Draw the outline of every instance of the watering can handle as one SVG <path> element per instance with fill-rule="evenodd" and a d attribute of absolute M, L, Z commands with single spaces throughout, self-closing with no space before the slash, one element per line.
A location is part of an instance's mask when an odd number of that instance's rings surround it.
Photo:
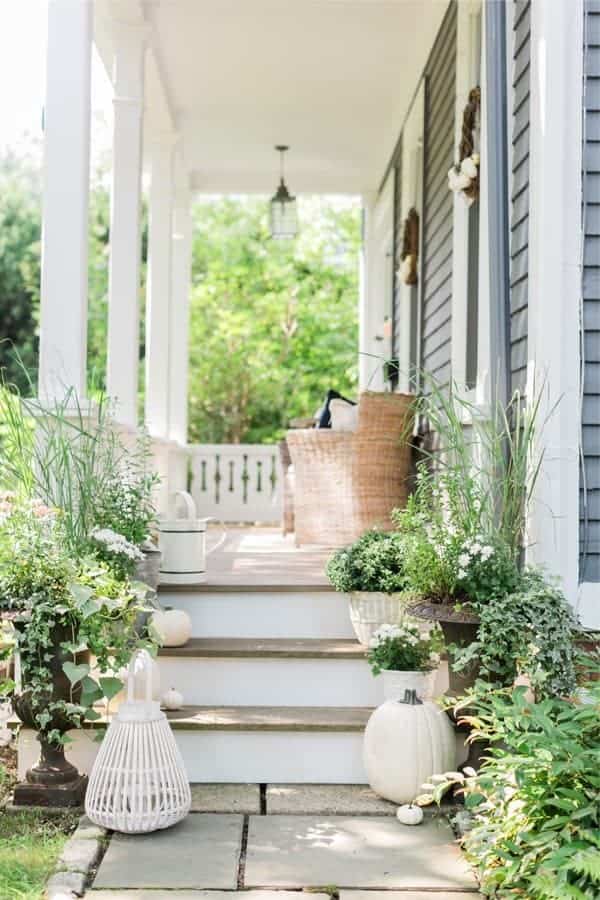
<path fill-rule="evenodd" d="M 186 491 L 178 490 L 173 493 L 174 501 L 174 514 L 177 519 L 177 500 L 180 496 L 184 502 L 186 514 L 185 519 L 196 519 L 197 516 L 196 511 L 196 506 L 192 496 Z"/>

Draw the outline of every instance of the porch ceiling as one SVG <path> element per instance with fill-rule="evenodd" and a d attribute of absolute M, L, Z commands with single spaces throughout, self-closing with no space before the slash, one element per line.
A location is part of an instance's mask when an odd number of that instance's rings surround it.
<path fill-rule="evenodd" d="M 182 138 L 182 149 L 196 189 L 208 192 L 272 192 L 277 177 L 276 142 L 291 145 L 286 171 L 292 191 L 359 193 L 376 189 L 393 148 L 404 115 L 449 0 L 156 0 L 146 3 L 128 0 L 127 18 L 147 23 L 152 38 L 146 78 L 147 118 L 150 129 L 175 128 Z M 98 47 L 110 72 L 116 24 L 125 6 L 113 0 L 99 0 L 96 31 Z"/>

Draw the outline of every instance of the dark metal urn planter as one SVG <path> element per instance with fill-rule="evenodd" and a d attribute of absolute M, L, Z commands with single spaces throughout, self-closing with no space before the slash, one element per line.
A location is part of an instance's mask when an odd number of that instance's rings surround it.
<path fill-rule="evenodd" d="M 82 806 L 87 785 L 87 776 L 80 774 L 75 766 L 65 759 L 64 744 L 50 744 L 41 733 L 37 733 L 40 744 L 40 757 L 34 766 L 27 770 L 25 780 L 15 786 L 13 802 L 17 806 L 73 807 Z M 45 703 L 61 701 L 78 703 L 81 695 L 81 685 L 73 687 L 62 669 L 64 661 L 73 661 L 73 655 L 62 650 L 60 644 L 71 639 L 71 631 L 64 626 L 57 626 L 52 635 L 52 659 L 48 664 L 52 677 L 51 686 L 45 698 L 38 698 L 34 709 L 30 690 L 24 685 L 21 693 L 13 697 L 13 708 L 24 726 L 37 730 L 36 713 L 42 711 Z M 64 713 L 56 712 L 47 726 L 48 730 L 58 730 L 62 735 L 74 727 L 73 723 Z M 85 652 L 77 655 L 77 664 L 86 662 L 90 656 Z M 15 621 L 15 629 L 23 628 L 23 624 Z"/>
<path fill-rule="evenodd" d="M 442 630 L 446 646 L 452 645 L 465 646 L 476 640 L 478 632 L 479 619 L 473 611 L 467 608 L 457 609 L 455 603 L 437 603 L 430 601 L 424 600 L 411 604 L 409 611 L 411 615 L 417 618 L 437 622 Z M 475 663 L 465 670 L 455 671 L 449 662 L 449 692 L 451 696 L 461 696 L 474 684 L 478 674 L 478 667 Z"/>

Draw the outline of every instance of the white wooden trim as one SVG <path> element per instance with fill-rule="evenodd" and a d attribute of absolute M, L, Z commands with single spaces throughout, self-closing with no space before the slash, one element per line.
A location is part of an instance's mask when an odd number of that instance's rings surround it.
<path fill-rule="evenodd" d="M 581 293 L 581 130 L 583 43 L 583 3 L 556 3 L 551 0 L 534 0 L 531 9 L 531 74 L 529 272 L 529 369 L 533 376 L 526 391 L 530 400 L 543 388 L 541 416 L 545 416 L 558 400 L 560 404 L 546 425 L 540 440 L 546 452 L 529 524 L 530 558 L 560 577 L 571 604 L 577 604 L 578 587 L 579 515 L 579 324 L 578 309 Z"/>
<path fill-rule="evenodd" d="M 384 337 L 384 321 L 386 313 L 385 285 L 386 281 L 386 266 L 390 264 L 386 254 L 389 243 L 389 222 L 393 220 L 393 192 L 390 196 L 387 189 L 377 200 L 373 194 L 363 195 L 364 225 L 363 243 L 360 267 L 359 332 L 359 389 L 384 390 L 383 363 L 389 354 Z"/>
<path fill-rule="evenodd" d="M 169 340 L 171 277 L 172 210 L 173 196 L 173 152 L 176 136 L 169 132 L 153 139 L 151 149 L 151 179 L 149 204 L 148 252 L 146 303 L 146 341 L 145 420 L 149 433 L 154 437 L 167 438 L 169 425 Z"/>
<path fill-rule="evenodd" d="M 192 228 L 189 187 L 185 173 L 180 173 L 184 183 L 176 190 L 173 215 L 170 318 L 169 327 L 169 438 L 183 444 L 187 442 L 188 412 L 189 311 L 191 276 Z"/>
<path fill-rule="evenodd" d="M 275 523 L 281 520 L 283 475 L 278 445 L 258 444 L 193 445 L 189 447 L 192 478 L 191 490 L 199 515 L 227 522 L 254 522 Z"/>
<path fill-rule="evenodd" d="M 584 582 L 579 585 L 577 597 L 576 610 L 581 622 L 586 628 L 594 630 L 600 630 L 600 583 Z"/>
<path fill-rule="evenodd" d="M 62 401 L 68 389 L 73 389 L 82 399 L 86 392 L 87 305 L 88 285 L 88 215 L 90 140 L 92 19 L 92 4 L 69 0 L 54 0 L 48 6 L 48 32 L 44 134 L 43 199 L 39 368 L 39 395 L 44 401 Z"/>
<path fill-rule="evenodd" d="M 451 364 L 452 378 L 461 392 L 465 392 L 466 381 L 468 288 L 469 268 L 468 248 L 469 222 L 469 209 L 462 196 L 455 192 L 453 202 L 452 304 L 452 323 Z M 480 56 L 476 59 L 474 32 L 475 23 L 481 12 L 481 3 L 477 0 L 459 0 L 457 11 L 457 42 L 455 110 L 455 159 L 457 161 L 462 134 L 462 119 L 469 92 L 475 83 L 475 79 L 480 78 Z"/>
<path fill-rule="evenodd" d="M 115 25 L 113 156 L 111 195 L 107 361 L 107 392 L 115 401 L 115 416 L 120 423 L 135 427 L 138 421 L 139 323 L 139 277 L 141 250 L 140 231 L 142 148 L 144 108 L 144 62 L 147 31 L 143 26 Z"/>

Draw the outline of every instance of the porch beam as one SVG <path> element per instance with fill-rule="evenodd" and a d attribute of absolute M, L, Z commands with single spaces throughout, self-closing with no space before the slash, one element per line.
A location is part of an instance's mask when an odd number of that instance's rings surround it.
<path fill-rule="evenodd" d="M 579 391 L 579 313 L 581 305 L 581 229 L 582 171 L 583 3 L 556 3 L 551 0 L 535 0 L 531 8 L 531 80 L 529 256 L 529 374 L 527 392 L 529 401 L 541 392 L 539 445 L 544 447 L 544 457 L 529 525 L 530 558 L 560 577 L 569 601 L 577 603 L 579 538 L 579 442 L 581 409 Z"/>
<path fill-rule="evenodd" d="M 86 392 L 87 310 L 88 282 L 88 207 L 89 195 L 92 21 L 93 5 L 74 0 L 50 0 L 48 7 L 48 31 L 45 104 L 44 113 L 44 146 L 40 334 L 38 391 L 41 398 L 50 402 L 63 400 L 69 388 L 82 398 Z"/>
<path fill-rule="evenodd" d="M 111 196 L 107 371 L 107 392 L 116 402 L 116 418 L 122 424 L 135 428 L 138 420 L 137 405 L 139 358 L 139 319 L 140 229 L 142 151 L 144 92 L 144 64 L 146 31 L 143 26 L 120 24 L 115 27 L 113 161 Z"/>
<path fill-rule="evenodd" d="M 172 201 L 173 183 L 173 151 L 176 137 L 171 131 L 154 137 L 151 147 L 151 180 L 149 201 L 148 257 L 146 303 L 146 320 L 145 415 L 146 425 L 150 436 L 167 439 L 169 428 L 169 339 L 171 280 Z"/>

